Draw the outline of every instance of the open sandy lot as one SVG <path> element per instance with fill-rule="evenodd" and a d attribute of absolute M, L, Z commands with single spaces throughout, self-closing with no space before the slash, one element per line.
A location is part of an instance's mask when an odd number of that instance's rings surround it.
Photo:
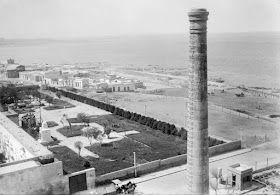
<path fill-rule="evenodd" d="M 128 110 L 156 118 L 157 119 L 169 122 L 181 127 L 184 127 L 186 122 L 186 99 L 182 98 L 174 97 L 169 97 L 145 94 L 137 93 L 117 93 L 107 93 L 107 99 L 105 94 L 98 94 L 92 93 L 87 96 L 100 99 L 109 102 L 112 104 L 119 106 Z M 241 117 L 231 114 L 220 111 L 214 109 L 214 107 L 209 106 L 209 134 L 224 138 L 224 139 L 233 140 L 240 139 L 241 133 L 242 128 L 242 136 L 248 135 L 262 135 L 266 134 L 268 136 L 276 135 L 276 131 L 280 135 L 279 125 L 275 123 L 266 124 L 258 122 L 259 121 Z"/>

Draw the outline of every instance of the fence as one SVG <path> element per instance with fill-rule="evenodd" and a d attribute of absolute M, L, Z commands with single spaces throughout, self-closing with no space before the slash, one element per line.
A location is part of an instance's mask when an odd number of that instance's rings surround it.
<path fill-rule="evenodd" d="M 253 174 L 254 174 L 265 171 L 266 170 L 272 169 L 276 167 L 280 168 L 280 159 L 278 158 L 270 158 L 266 157 L 268 158 L 263 158 L 262 161 L 255 161 L 253 168 Z"/>
<path fill-rule="evenodd" d="M 209 109 L 213 109 L 219 111 L 240 117 L 256 121 L 257 122 L 264 124 L 266 124 L 270 125 L 272 123 L 276 123 L 276 122 L 268 120 L 253 116 L 249 115 L 245 113 L 240 112 L 225 108 L 221 106 L 216 106 L 218 105 L 211 104 L 210 106 L 209 104 Z"/>
<path fill-rule="evenodd" d="M 276 94 L 269 93 L 257 90 L 251 89 L 250 89 L 243 87 L 244 88 L 240 88 L 247 92 L 251 93 L 256 96 L 267 97 L 274 99 L 280 99 L 280 95 Z"/>
<path fill-rule="evenodd" d="M 264 119 L 257 117 L 241 112 L 236 111 L 220 106 L 215 105 L 213 104 L 209 104 L 208 107 L 209 109 L 213 109 L 218 111 L 222 111 L 222 112 L 234 115 L 240 117 L 256 121 L 263 124 L 267 124 L 270 125 L 272 123 L 277 123 L 277 122 L 265 119 Z M 187 101 L 187 98 L 185 97 L 167 96 L 165 95 L 152 95 L 158 98 L 156 99 L 167 99 L 177 101 L 175 100 L 182 101 Z M 273 98 L 274 97 L 278 96 L 280 100 L 280 96 L 279 96 L 272 94 Z"/>
<path fill-rule="evenodd" d="M 277 131 L 268 133 L 260 134 L 243 134 L 241 135 L 241 139 L 243 143 L 244 146 L 248 147 L 252 147 L 268 142 L 273 141 L 279 139 L 279 136 Z"/>

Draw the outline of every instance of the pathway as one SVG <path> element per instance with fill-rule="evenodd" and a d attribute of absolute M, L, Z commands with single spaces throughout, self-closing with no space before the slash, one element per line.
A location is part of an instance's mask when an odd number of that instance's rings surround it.
<path fill-rule="evenodd" d="M 101 115 L 108 114 L 108 112 L 99 109 L 86 104 L 81 103 L 70 99 L 65 97 L 61 97 L 62 100 L 66 100 L 77 107 L 63 109 L 53 110 L 48 111 L 42 108 L 41 109 L 41 113 L 43 121 L 54 121 L 59 125 L 54 127 L 49 128 L 51 131 L 51 135 L 61 141 L 60 142 L 59 145 L 66 146 L 78 154 L 78 150 L 74 146 L 74 142 L 80 141 L 84 144 L 80 154 L 83 157 L 89 156 L 93 157 L 98 158 L 98 155 L 86 149 L 85 147 L 90 145 L 88 138 L 83 136 L 67 137 L 58 132 L 57 129 L 62 128 L 63 124 L 60 121 L 65 113 L 69 118 L 73 118 L 77 116 L 78 113 L 83 112 L 89 115 Z M 129 132 L 118 133 L 113 131 L 110 135 L 111 139 L 106 138 L 102 141 L 105 143 L 121 140 L 125 135 L 138 133 L 140 132 L 134 131 L 127 131 Z M 104 130 L 103 126 L 96 123 L 90 123 L 90 126 L 96 127 L 103 132 Z M 38 108 L 35 112 L 36 117 L 39 117 L 40 112 Z M 76 123 L 73 125 L 82 125 L 85 123 Z M 100 142 L 93 139 L 92 143 Z"/>

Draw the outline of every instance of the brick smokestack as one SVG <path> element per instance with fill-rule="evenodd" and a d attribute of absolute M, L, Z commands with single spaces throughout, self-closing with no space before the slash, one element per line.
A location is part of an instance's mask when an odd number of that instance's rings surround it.
<path fill-rule="evenodd" d="M 190 24 L 189 60 L 188 85 L 187 112 L 187 120 L 188 118 L 187 127 L 188 132 L 187 145 L 187 186 L 188 194 L 209 194 L 209 169 L 208 138 L 208 109 L 207 86 L 207 22 L 209 13 L 204 9 L 193 9 L 188 13 Z"/>

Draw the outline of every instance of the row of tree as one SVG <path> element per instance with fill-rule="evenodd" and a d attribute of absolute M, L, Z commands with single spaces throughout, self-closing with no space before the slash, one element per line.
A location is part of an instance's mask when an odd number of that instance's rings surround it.
<path fill-rule="evenodd" d="M 47 89 L 51 91 L 56 93 L 59 91 L 63 96 L 94 106 L 112 113 L 112 114 L 126 118 L 126 119 L 134 121 L 146 126 L 147 126 L 153 129 L 162 131 L 164 133 L 171 135 L 177 136 L 184 140 L 187 140 L 188 134 L 187 130 L 183 128 L 183 127 L 179 129 L 173 124 L 172 124 L 149 117 L 136 113 L 128 111 L 118 107 L 86 97 L 80 95 L 65 91 L 52 87 L 48 87 Z M 213 138 L 212 139 L 209 135 L 209 147 L 220 144 L 224 143 L 223 141 Z"/>
<path fill-rule="evenodd" d="M 178 131 L 175 125 L 162 121 L 157 120 L 153 118 L 142 115 L 137 113 L 131 112 L 115 106 L 86 97 L 80 95 L 65 91 L 56 89 L 57 88 L 51 87 L 46 88 L 51 91 L 56 93 L 59 92 L 64 96 L 81 102 L 86 103 L 93 106 L 107 111 L 113 113 L 111 114 L 117 115 L 136 122 L 149 127 L 153 129 L 162 131 L 164 133 L 181 137 L 183 140 L 187 140 L 187 133 L 186 129 L 182 128 Z"/>

